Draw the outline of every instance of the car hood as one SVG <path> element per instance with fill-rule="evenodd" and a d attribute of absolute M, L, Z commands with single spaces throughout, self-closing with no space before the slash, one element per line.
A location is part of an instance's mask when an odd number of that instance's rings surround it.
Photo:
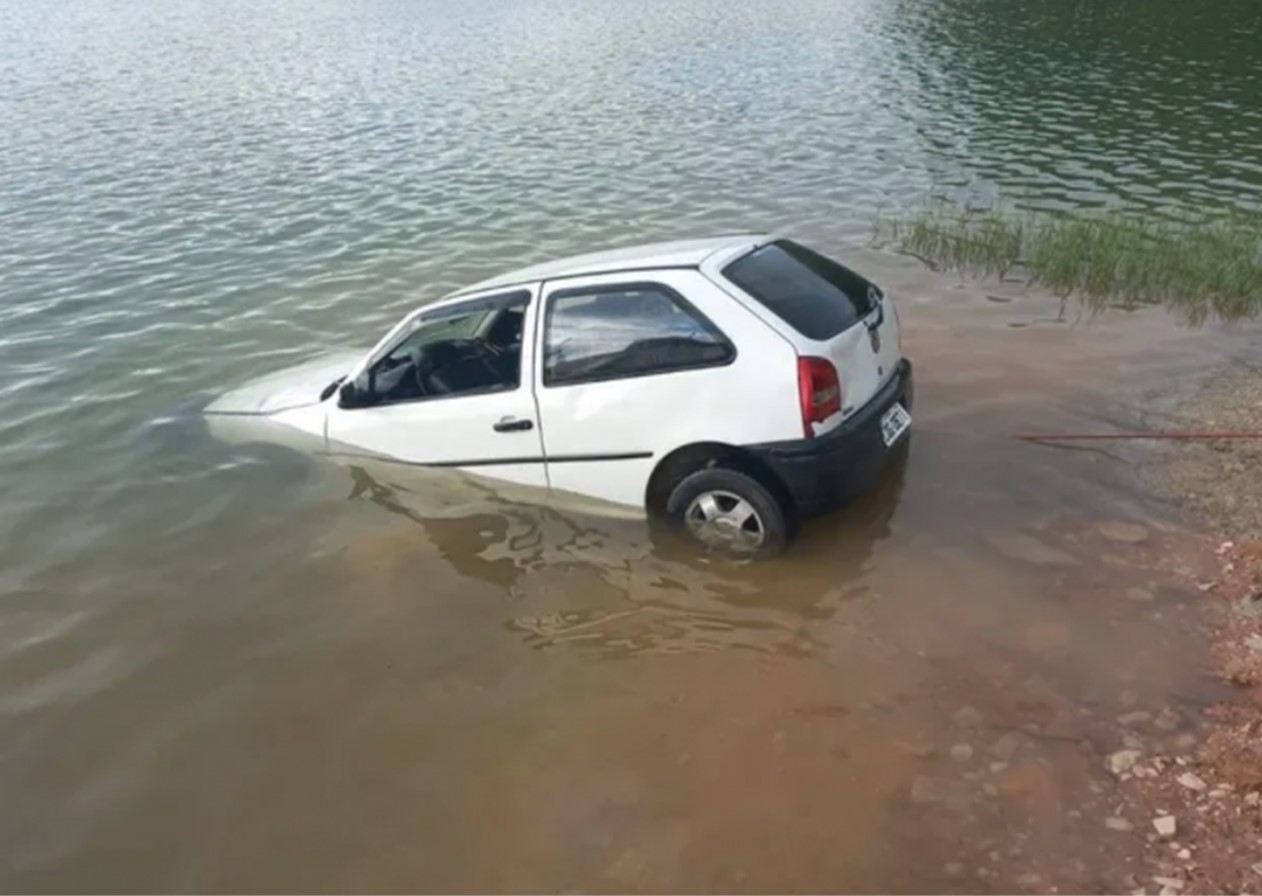
<path fill-rule="evenodd" d="M 215 400 L 206 409 L 206 414 L 252 414 L 265 415 L 319 403 L 321 392 L 334 380 L 347 374 L 363 356 L 363 352 L 343 351 L 324 355 L 304 363 L 262 376 L 226 393 Z"/>

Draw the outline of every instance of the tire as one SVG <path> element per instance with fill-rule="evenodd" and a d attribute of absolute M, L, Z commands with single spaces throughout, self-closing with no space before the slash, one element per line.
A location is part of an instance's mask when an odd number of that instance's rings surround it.
<path fill-rule="evenodd" d="M 759 559 L 775 556 L 786 549 L 792 537 L 790 519 L 781 501 L 756 479 L 740 471 L 724 468 L 709 468 L 692 473 L 680 481 L 670 493 L 666 506 L 667 513 L 690 538 L 704 547 L 733 557 Z"/>

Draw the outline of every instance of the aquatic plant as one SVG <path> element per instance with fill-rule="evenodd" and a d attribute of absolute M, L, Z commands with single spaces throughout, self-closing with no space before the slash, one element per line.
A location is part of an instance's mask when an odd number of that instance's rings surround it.
<path fill-rule="evenodd" d="M 1165 304 L 1195 325 L 1213 316 L 1226 320 L 1254 317 L 1262 308 L 1262 214 L 1238 212 L 1195 221 L 1165 220 L 1122 212 L 1033 213 L 999 208 L 982 211 L 966 210 L 944 204 L 930 206 L 903 216 L 883 218 L 877 227 L 900 249 L 937 269 L 1004 278 L 1018 275 L 1063 297 L 1077 296 L 1092 312 L 1107 307 L 1133 307 L 1144 304 Z"/>

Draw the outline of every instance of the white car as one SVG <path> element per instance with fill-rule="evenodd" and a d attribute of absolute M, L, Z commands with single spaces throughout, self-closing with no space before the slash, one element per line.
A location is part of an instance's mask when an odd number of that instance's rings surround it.
<path fill-rule="evenodd" d="M 207 409 L 208 416 L 257 416 L 302 433 L 328 454 L 466 471 L 506 483 L 593 498 L 675 520 L 706 546 L 743 554 L 770 555 L 787 546 L 801 517 L 835 507 L 858 493 L 909 435 L 913 366 L 902 356 L 898 318 L 888 297 L 861 276 L 796 242 L 759 235 L 739 235 L 603 252 L 526 268 L 478 284 L 410 313 L 365 355 L 310 364 L 266 377 L 222 397 Z"/>

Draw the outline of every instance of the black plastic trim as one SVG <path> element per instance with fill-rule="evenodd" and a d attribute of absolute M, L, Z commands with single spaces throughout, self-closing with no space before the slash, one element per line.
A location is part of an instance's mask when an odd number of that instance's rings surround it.
<path fill-rule="evenodd" d="M 744 446 L 769 466 L 786 486 L 799 512 L 805 515 L 823 512 L 842 505 L 865 490 L 875 478 L 895 446 L 886 446 L 880 433 L 880 417 L 898 401 L 910 411 L 914 396 L 913 366 L 909 360 L 903 359 L 890 379 L 872 399 L 835 429 L 817 437 Z"/>
<path fill-rule="evenodd" d="M 328 452 L 329 456 L 363 459 L 417 467 L 438 468 L 473 467 L 554 463 L 604 462 L 653 458 L 653 452 L 629 452 L 613 454 L 567 455 L 548 458 L 538 456 L 420 462 L 406 460 L 383 455 L 364 454 L 347 452 Z"/>

